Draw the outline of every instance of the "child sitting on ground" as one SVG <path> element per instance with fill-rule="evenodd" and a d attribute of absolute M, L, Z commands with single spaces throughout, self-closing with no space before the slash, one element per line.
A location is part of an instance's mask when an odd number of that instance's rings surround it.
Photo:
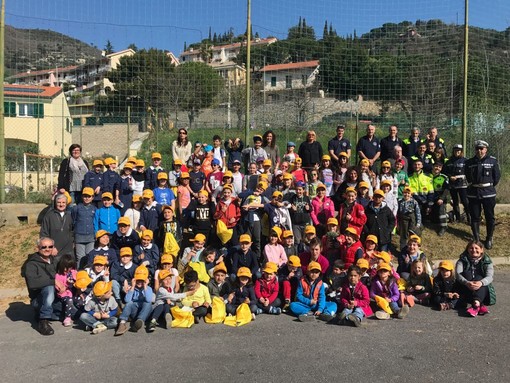
<path fill-rule="evenodd" d="M 226 278 L 227 274 L 227 269 L 224 263 L 222 262 L 216 265 L 213 270 L 213 277 L 207 285 L 211 298 L 219 297 L 225 300 L 232 291 L 232 287 L 228 279 Z"/>
<path fill-rule="evenodd" d="M 369 267 L 369 263 L 366 259 L 362 258 L 363 259 L 358 259 L 356 263 L 356 266 L 360 268 L 361 275 L 360 280 L 367 288 L 371 288 L 370 287 L 371 278 L 368 272 Z"/>
<path fill-rule="evenodd" d="M 338 259 L 333 262 L 332 270 L 327 279 L 328 287 L 326 291 L 327 299 L 328 300 L 333 302 L 340 303 L 340 298 L 342 287 L 347 279 L 347 275 L 344 260 Z"/>
<path fill-rule="evenodd" d="M 156 271 L 154 277 L 154 290 L 157 292 L 160 286 L 160 282 L 159 273 L 164 270 L 170 271 L 170 277 L 171 283 L 169 287 L 171 288 L 173 292 L 178 292 L 180 289 L 179 278 L 179 274 L 177 269 L 173 267 L 174 263 L 174 259 L 172 255 L 164 252 L 160 259 L 161 268 Z"/>
<path fill-rule="evenodd" d="M 456 281 L 453 262 L 449 261 L 441 261 L 439 264 L 439 271 L 433 282 L 433 303 L 435 307 L 441 311 L 449 310 L 455 308 L 457 302 L 459 298 L 458 287 Z"/>
<path fill-rule="evenodd" d="M 277 268 L 284 266 L 287 262 L 287 256 L 283 247 L 279 242 L 282 231 L 278 226 L 274 226 L 270 232 L 269 243 L 265 245 L 264 250 L 264 263 L 271 262 L 276 264 Z"/>
<path fill-rule="evenodd" d="M 80 316 L 80 320 L 85 324 L 87 330 L 91 329 L 91 334 L 98 334 L 109 329 L 115 329 L 117 326 L 117 316 L 118 305 L 117 303 L 112 295 L 112 282 L 99 281 L 94 285 L 93 292 L 93 297 L 85 304 L 84 311 Z"/>
<path fill-rule="evenodd" d="M 342 289 L 341 294 L 341 305 L 343 309 L 339 316 L 340 321 L 351 322 L 356 327 L 360 326 L 364 317 L 367 316 L 371 316 L 373 313 L 370 307 L 370 301 L 369 290 L 361 281 L 362 272 L 358 266 L 352 264 L 347 271 L 347 280 Z"/>
<path fill-rule="evenodd" d="M 389 309 L 397 318 L 401 319 L 405 318 L 409 312 L 409 307 L 405 304 L 399 307 L 400 293 L 395 279 L 392 274 L 392 269 L 390 265 L 386 263 L 382 263 L 378 265 L 377 274 L 373 279 L 371 283 L 370 294 L 370 298 L 375 300 L 378 306 L 378 310 L 375 314 L 377 319 L 385 320 L 390 318 Z M 376 296 L 383 300 L 387 308 L 381 306 L 377 301 Z"/>
<path fill-rule="evenodd" d="M 403 294 L 403 299 L 411 308 L 416 303 L 428 305 L 432 290 L 431 278 L 425 271 L 424 263 L 419 260 L 414 260 L 411 266 L 411 272 L 406 284 L 406 288 Z"/>
<path fill-rule="evenodd" d="M 401 251 L 398 257 L 398 267 L 397 271 L 404 279 L 408 280 L 411 270 L 411 265 L 413 261 L 418 260 L 423 261 L 425 268 L 425 272 L 430 275 L 432 272 L 431 268 L 425 255 L 420 249 L 421 243 L 421 238 L 416 235 L 411 235 L 408 240 L 407 245 Z"/>
<path fill-rule="evenodd" d="M 283 267 L 278 270 L 278 280 L 280 284 L 280 292 L 283 297 L 284 301 L 284 305 L 282 309 L 283 312 L 287 312 L 289 309 L 291 301 L 296 293 L 297 287 L 299 282 L 303 276 L 301 268 L 301 263 L 299 257 L 295 255 L 289 255 L 288 260 L 286 267 Z"/>
<path fill-rule="evenodd" d="M 194 320 L 195 324 L 198 324 L 201 318 L 205 317 L 212 302 L 208 288 L 199 282 L 198 273 L 194 270 L 189 270 L 184 273 L 184 283 L 185 285 L 184 292 L 193 291 L 191 295 L 187 296 L 182 300 L 183 308 L 193 311 Z"/>
<path fill-rule="evenodd" d="M 226 312 L 231 315 L 236 315 L 236 311 L 239 306 L 244 303 L 249 305 L 252 315 L 252 319 L 254 319 L 257 311 L 257 300 L 252 282 L 252 274 L 249 268 L 245 267 L 240 267 L 237 272 L 237 277 L 234 283 L 233 291 L 227 296 Z"/>
<path fill-rule="evenodd" d="M 72 325 L 72 316 L 76 310 L 73 304 L 73 293 L 72 288 L 76 280 L 77 271 L 76 268 L 76 261 L 74 260 L 74 256 L 66 254 L 62 256 L 57 266 L 57 272 L 55 276 L 55 286 L 58 299 L 63 303 L 64 313 L 63 326 L 68 327 Z"/>
<path fill-rule="evenodd" d="M 257 280 L 255 283 L 255 295 L 257 299 L 257 309 L 256 314 L 258 315 L 262 313 L 277 315 L 281 314 L 281 307 L 280 309 L 281 302 L 278 297 L 279 291 L 279 284 L 276 275 L 278 268 L 276 264 L 268 261 L 262 271 L 262 278 Z"/>
<path fill-rule="evenodd" d="M 152 310 L 152 303 L 154 295 L 152 289 L 149 285 L 149 271 L 144 265 L 136 267 L 131 287 L 127 293 L 125 299 L 126 304 L 119 318 L 120 320 L 119 326 L 115 332 L 115 336 L 120 336 L 128 331 L 127 321 L 131 318 L 133 320 L 131 328 L 132 332 L 138 332 L 144 325 Z"/>

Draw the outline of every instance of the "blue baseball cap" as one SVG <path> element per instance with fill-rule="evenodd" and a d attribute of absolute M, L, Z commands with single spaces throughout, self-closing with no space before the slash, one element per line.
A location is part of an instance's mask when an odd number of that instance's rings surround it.
<path fill-rule="evenodd" d="M 211 164 L 214 165 L 219 165 L 220 163 L 219 159 L 216 158 L 212 160 Z"/>
<path fill-rule="evenodd" d="M 213 147 L 210 145 L 208 145 L 203 149 L 207 152 L 209 152 L 213 150 Z"/>
<path fill-rule="evenodd" d="M 287 147 L 296 147 L 296 144 L 294 142 L 290 141 L 287 143 Z"/>

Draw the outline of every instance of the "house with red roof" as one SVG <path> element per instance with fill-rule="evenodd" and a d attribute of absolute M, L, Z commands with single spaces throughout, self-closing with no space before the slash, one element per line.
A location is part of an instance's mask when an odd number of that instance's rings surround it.
<path fill-rule="evenodd" d="M 309 61 L 290 63 L 266 65 L 261 69 L 263 82 L 263 88 L 265 92 L 273 92 L 297 89 L 305 89 L 310 87 L 314 84 L 319 72 L 320 65 L 319 60 L 311 60 Z"/>

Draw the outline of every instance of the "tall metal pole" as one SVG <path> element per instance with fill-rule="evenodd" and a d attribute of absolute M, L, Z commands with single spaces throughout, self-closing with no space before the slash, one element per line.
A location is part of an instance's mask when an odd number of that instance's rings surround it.
<path fill-rule="evenodd" d="M 131 126 L 130 122 L 131 116 L 131 106 L 128 105 L 127 112 L 127 157 L 131 156 L 130 155 L 130 130 Z"/>
<path fill-rule="evenodd" d="M 250 71 L 251 65 L 251 0 L 247 0 L 247 26 L 246 30 L 247 36 L 247 47 L 246 70 L 246 100 L 245 123 L 245 146 L 249 143 L 250 117 L 250 79 L 251 75 Z"/>
<path fill-rule="evenodd" d="M 5 0 L 1 0 L 0 27 L 0 203 L 5 203 L 5 136 L 4 113 L 4 56 L 5 12 Z"/>
<path fill-rule="evenodd" d="M 465 151 L 467 146 L 467 123 L 468 101 L 468 59 L 469 55 L 468 46 L 469 48 L 468 39 L 469 30 L 468 21 L 468 15 L 469 1 L 465 0 L 465 9 L 464 32 L 464 60 L 463 93 L 463 105 L 462 128 L 462 144 Z"/>

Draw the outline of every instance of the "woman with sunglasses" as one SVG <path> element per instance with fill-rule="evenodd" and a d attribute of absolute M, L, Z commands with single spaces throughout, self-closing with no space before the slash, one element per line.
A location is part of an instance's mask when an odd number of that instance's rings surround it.
<path fill-rule="evenodd" d="M 191 141 L 189 143 L 187 130 L 183 128 L 179 128 L 177 139 L 172 142 L 172 157 L 174 162 L 177 158 L 178 159 L 184 162 L 191 156 L 192 146 Z"/>
<path fill-rule="evenodd" d="M 317 137 L 315 131 L 311 130 L 307 132 L 307 138 L 305 142 L 301 143 L 298 153 L 299 156 L 302 160 L 302 166 L 305 170 L 309 170 L 313 168 L 319 169 L 317 168 L 320 166 L 323 154 L 323 149 L 321 145 L 317 140 Z"/>

